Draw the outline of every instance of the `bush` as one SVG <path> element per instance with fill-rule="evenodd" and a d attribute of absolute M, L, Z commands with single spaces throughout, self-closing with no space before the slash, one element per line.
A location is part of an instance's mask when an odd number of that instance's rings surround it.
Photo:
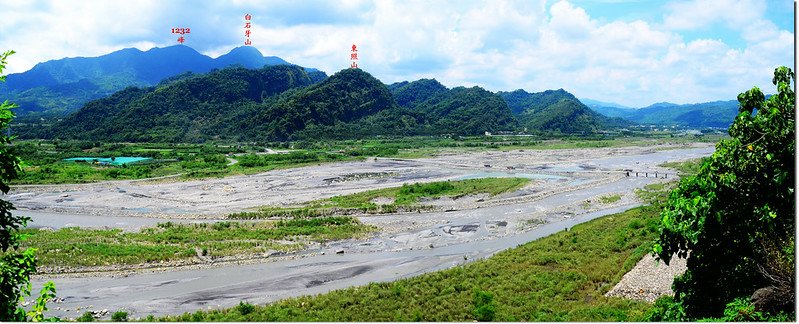
<path fill-rule="evenodd" d="M 93 322 L 95 319 L 92 313 L 93 312 L 86 311 L 88 312 L 83 313 L 82 316 L 78 317 L 76 320 L 79 322 Z"/>
<path fill-rule="evenodd" d="M 473 312 L 476 320 L 481 321 L 493 321 L 495 317 L 496 311 L 496 307 L 493 298 L 493 294 L 489 292 L 475 289 L 474 294 L 474 306 L 475 308 Z"/>
<path fill-rule="evenodd" d="M 111 317 L 111 320 L 115 322 L 124 322 L 128 321 L 128 313 L 124 311 L 118 311 L 114 313 L 113 313 Z"/>
<path fill-rule="evenodd" d="M 653 322 L 676 322 L 685 321 L 685 313 L 681 304 L 674 301 L 674 298 L 670 296 L 664 296 L 659 298 L 655 301 L 654 306 L 644 317 L 644 321 Z"/>
<path fill-rule="evenodd" d="M 425 196 L 431 196 L 440 194 L 445 192 L 451 190 L 455 189 L 454 185 L 448 182 L 435 182 L 431 183 L 421 184 L 403 185 L 398 193 L 401 195 L 413 195 L 415 194 Z"/>
<path fill-rule="evenodd" d="M 239 313 L 244 316 L 253 312 L 255 308 L 255 306 L 244 301 L 241 301 L 237 307 L 236 307 Z"/>

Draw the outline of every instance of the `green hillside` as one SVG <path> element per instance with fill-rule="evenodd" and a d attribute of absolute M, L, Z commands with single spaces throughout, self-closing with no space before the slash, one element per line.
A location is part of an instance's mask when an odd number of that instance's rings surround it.
<path fill-rule="evenodd" d="M 518 124 L 507 104 L 497 95 L 479 87 L 456 87 L 446 92 L 442 92 L 417 105 L 415 109 L 426 114 L 431 122 L 429 124 L 435 129 L 448 130 L 452 133 L 465 135 L 470 134 L 480 134 L 487 131 L 491 132 L 511 130 L 517 128 Z"/>
<path fill-rule="evenodd" d="M 556 90 L 549 90 L 537 93 L 529 93 L 521 89 L 510 92 L 500 92 L 499 94 L 507 103 L 512 112 L 516 115 L 521 126 L 527 128 L 528 132 L 551 132 L 568 134 L 581 133 L 592 133 L 611 128 L 624 126 L 630 123 L 617 118 L 609 118 L 593 111 L 584 105 L 570 93 L 562 89 Z"/>
<path fill-rule="evenodd" d="M 454 134 L 459 135 L 479 135 L 500 130 L 514 130 L 518 123 L 503 101 L 495 94 L 478 87 L 469 88 L 457 87 L 449 90 L 442 86 L 437 91 L 424 91 L 425 95 L 406 96 L 402 98 L 415 98 L 411 100 L 403 100 L 405 107 L 397 106 L 383 110 L 356 121 L 323 126 L 315 126 L 298 133 L 296 137 L 312 139 L 327 138 L 356 138 L 379 135 L 405 136 Z M 414 91 L 427 87 L 420 87 L 418 82 L 430 84 L 428 79 L 402 84 L 402 91 L 398 92 L 396 84 L 391 85 L 386 89 L 393 89 L 394 97 L 403 96 L 403 91 Z"/>
<path fill-rule="evenodd" d="M 187 72 L 163 79 L 157 86 L 144 88 L 129 87 L 108 97 L 91 101 L 78 111 L 51 125 L 39 126 L 32 124 L 22 125 L 15 130 L 24 138 L 69 139 L 121 142 L 188 142 L 197 143 L 215 140 L 228 141 L 272 141 L 362 138 L 372 136 L 456 135 L 480 135 L 486 132 L 518 131 L 525 128 L 531 133 L 580 134 L 593 133 L 625 124 L 592 112 L 569 93 L 561 89 L 535 93 L 522 91 L 493 93 L 479 87 L 457 87 L 449 89 L 433 79 L 397 83 L 387 86 L 361 69 L 345 69 L 328 78 L 324 73 L 290 65 L 274 65 L 255 70 L 237 67 L 200 74 Z"/>
<path fill-rule="evenodd" d="M 170 82 L 158 87 L 142 88 L 129 88 L 106 98 L 90 102 L 77 112 L 50 127 L 34 133 L 34 137 L 139 142 L 151 141 L 158 142 L 196 142 L 218 137 L 233 138 L 248 134 L 241 132 L 252 131 L 242 122 L 269 111 L 264 108 L 279 100 L 278 96 L 286 91 L 311 85 L 314 78 L 309 73 L 297 66 L 277 65 L 255 70 L 240 68 L 229 68 L 198 76 L 188 76 L 181 80 Z"/>
<path fill-rule="evenodd" d="M 106 98 L 93 101 L 75 113 L 49 127 L 21 130 L 23 137 L 95 140 L 130 142 L 201 142 L 212 140 L 251 141 L 255 140 L 276 141 L 305 139 L 348 138 L 378 135 L 428 135 L 443 134 L 478 135 L 488 131 L 513 130 L 519 125 L 504 101 L 497 95 L 478 87 L 447 89 L 434 80 L 422 80 L 405 84 L 399 95 L 405 104 L 414 103 L 413 108 L 399 107 L 388 87 L 361 69 L 345 69 L 328 78 L 321 72 L 309 72 L 299 67 L 280 65 L 256 70 L 230 68 L 205 74 L 184 73 L 164 80 L 157 86 L 143 89 L 131 87 Z"/>
<path fill-rule="evenodd" d="M 447 91 L 448 89 L 436 80 L 434 79 L 421 79 L 416 81 L 410 82 L 405 81 L 392 84 L 389 87 L 398 105 L 405 108 L 415 108 L 420 104 L 436 95 Z"/>
<path fill-rule="evenodd" d="M 240 122 L 241 130 L 252 137 L 274 140 L 284 140 L 290 138 L 295 133 L 310 127 L 307 134 L 314 133 L 314 130 L 324 129 L 326 134 L 318 134 L 322 137 L 338 137 L 342 131 L 338 131 L 330 126 L 346 124 L 388 109 L 396 108 L 396 104 L 388 89 L 378 80 L 365 71 L 358 69 L 346 69 L 315 85 L 285 94 L 278 101 L 271 105 L 264 105 L 263 110 L 251 118 Z"/>

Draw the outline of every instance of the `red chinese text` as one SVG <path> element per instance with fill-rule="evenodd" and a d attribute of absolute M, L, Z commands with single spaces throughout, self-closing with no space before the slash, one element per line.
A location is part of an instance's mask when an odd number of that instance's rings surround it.
<path fill-rule="evenodd" d="M 351 54 L 350 58 L 351 62 L 351 68 L 358 68 L 358 52 L 357 47 L 354 43 L 351 48 Z"/>
<path fill-rule="evenodd" d="M 250 39 L 251 33 L 251 29 L 250 31 L 251 26 L 252 26 L 250 21 L 253 17 L 249 14 L 245 14 L 244 19 L 245 17 L 245 21 L 244 30 L 245 38 L 244 45 L 251 45 L 252 43 Z"/>

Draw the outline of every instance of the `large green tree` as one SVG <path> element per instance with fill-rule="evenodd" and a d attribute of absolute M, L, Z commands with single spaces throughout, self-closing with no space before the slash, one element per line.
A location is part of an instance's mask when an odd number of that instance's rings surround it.
<path fill-rule="evenodd" d="M 729 130 L 731 138 L 717 143 L 715 153 L 704 162 L 697 176 L 685 177 L 671 194 L 666 208 L 661 215 L 660 235 L 653 248 L 658 257 L 668 263 L 674 254 L 687 259 L 687 272 L 674 280 L 675 302 L 687 319 L 722 316 L 726 305 L 736 300 L 747 302 L 751 295 L 759 311 L 764 313 L 793 312 L 795 300 L 794 280 L 795 162 L 795 94 L 791 87 L 794 74 L 788 67 L 780 67 L 775 70 L 773 82 L 777 87 L 777 93 L 768 98 L 756 87 L 739 95 L 740 108 L 739 113 Z"/>
<path fill-rule="evenodd" d="M 30 296 L 31 289 L 30 276 L 36 271 L 35 248 L 30 248 L 20 251 L 20 242 L 25 236 L 18 232 L 20 228 L 24 228 L 30 219 L 11 212 L 15 209 L 9 201 L 0 199 L 0 321 L 24 321 L 29 320 L 38 321 L 47 320 L 44 316 L 47 301 L 55 296 L 55 286 L 51 281 L 44 285 L 40 296 L 33 304 L 29 312 L 18 305 L 25 297 Z M 12 136 L 0 134 L 0 191 L 4 195 L 8 193 L 10 189 L 9 182 L 17 177 L 21 169 L 21 161 L 11 146 Z M 0 133 L 4 133 L 14 117 L 12 109 L 17 106 L 6 101 L 0 103 Z M 1 72 L 5 69 L 7 57 L 14 54 L 13 50 L 0 54 L 0 81 L 6 81 Z"/>

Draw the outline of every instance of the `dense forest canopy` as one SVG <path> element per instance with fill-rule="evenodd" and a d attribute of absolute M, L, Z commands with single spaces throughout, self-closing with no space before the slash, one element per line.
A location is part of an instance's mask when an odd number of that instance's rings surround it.
<path fill-rule="evenodd" d="M 78 111 L 49 126 L 34 126 L 17 130 L 23 137 L 32 138 L 99 140 L 130 142 L 202 142 L 210 140 L 247 141 L 276 141 L 331 138 L 351 138 L 380 135 L 480 135 L 486 132 L 517 132 L 526 128 L 528 132 L 592 133 L 621 124 L 593 112 L 564 90 L 529 93 L 518 90 L 512 98 L 505 93 L 493 93 L 479 87 L 457 87 L 450 89 L 433 79 L 397 83 L 387 86 L 361 69 L 345 69 L 328 78 L 324 73 L 290 65 L 274 65 L 255 70 L 237 66 L 202 74 L 187 72 L 164 79 L 154 87 L 130 87 L 105 98 L 91 101 Z"/>

